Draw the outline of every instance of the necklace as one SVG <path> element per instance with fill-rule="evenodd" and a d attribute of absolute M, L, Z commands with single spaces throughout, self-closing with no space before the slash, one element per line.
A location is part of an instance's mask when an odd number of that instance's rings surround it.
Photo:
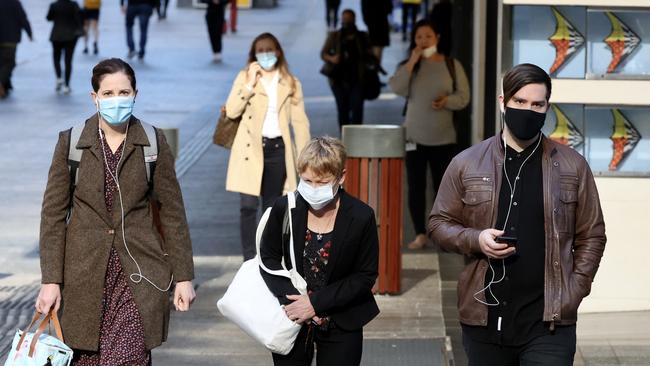
<path fill-rule="evenodd" d="M 322 242 L 323 236 L 325 234 L 323 231 L 330 227 L 331 223 L 332 223 L 334 218 L 336 215 L 336 210 L 335 208 L 335 212 L 331 214 L 325 226 L 318 230 L 318 232 L 315 232 L 316 236 L 316 238 L 319 243 Z M 315 214 L 314 217 L 316 218 Z"/>

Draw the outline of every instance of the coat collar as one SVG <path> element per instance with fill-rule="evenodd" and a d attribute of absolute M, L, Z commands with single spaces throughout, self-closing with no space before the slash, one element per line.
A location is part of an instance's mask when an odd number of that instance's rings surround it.
<path fill-rule="evenodd" d="M 277 95 L 277 104 L 279 108 L 292 93 L 292 89 L 291 82 L 287 77 L 285 77 L 278 71 L 279 75 Z M 259 81 L 255 87 L 255 93 L 269 97 L 261 81 Z"/>
<path fill-rule="evenodd" d="M 79 140 L 76 146 L 78 149 L 89 148 L 98 143 L 99 120 L 97 114 L 95 114 L 87 119 Z M 141 125 L 140 120 L 132 115 L 129 121 L 129 125 L 126 144 L 145 146 L 149 146 L 149 142 L 145 132 Z"/>
<path fill-rule="evenodd" d="M 347 233 L 354 218 L 351 214 L 350 211 L 353 206 L 353 198 L 341 188 L 339 191 L 340 203 L 334 225 L 333 243 L 328 264 L 327 277 L 328 281 L 336 265 L 337 260 L 344 244 L 344 238 L 348 237 Z M 294 249 L 296 256 L 296 269 L 304 278 L 304 271 L 302 258 L 305 246 L 305 236 L 307 228 L 307 215 L 309 206 L 307 202 L 298 194 L 296 198 L 296 207 L 292 211 Z"/>
<path fill-rule="evenodd" d="M 544 158 L 548 158 L 554 155 L 557 150 L 556 143 L 548 138 L 544 134 L 543 133 L 541 137 L 542 141 L 541 144 Z M 498 159 L 497 161 L 503 161 L 504 154 L 503 147 L 502 132 L 490 138 L 492 139 L 492 148 L 494 153 Z"/>
<path fill-rule="evenodd" d="M 99 137 L 99 121 L 96 113 L 85 121 L 85 125 L 83 129 L 76 147 L 78 149 L 89 149 L 98 159 L 102 158 Z M 132 115 L 129 121 L 129 126 L 127 136 L 125 143 L 125 150 L 123 160 L 124 160 L 132 153 L 136 146 L 150 146 L 148 139 L 139 119 Z"/>
<path fill-rule="evenodd" d="M 76 146 L 77 149 L 88 149 L 95 157 L 97 162 L 102 168 L 102 175 L 97 177 L 97 186 L 103 188 L 104 176 L 104 160 L 99 137 L 99 128 L 97 115 L 95 114 L 86 121 L 78 142 Z M 118 176 L 120 176 L 125 163 L 134 151 L 142 146 L 149 146 L 149 142 L 141 123 L 136 117 L 132 116 L 129 122 L 129 126 L 124 148 L 124 152 L 118 170 Z M 108 225 L 117 224 L 121 220 L 119 216 L 119 210 L 114 209 L 111 216 L 106 209 L 97 210 Z M 93 207 L 105 207 L 103 189 L 100 189 L 98 194 L 94 197 Z M 124 194 L 128 195 L 128 191 Z"/>

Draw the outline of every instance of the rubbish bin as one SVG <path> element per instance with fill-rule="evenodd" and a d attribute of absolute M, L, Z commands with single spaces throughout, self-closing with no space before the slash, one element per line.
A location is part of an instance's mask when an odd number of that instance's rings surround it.
<path fill-rule="evenodd" d="M 403 209 L 402 208 L 402 183 L 403 161 L 405 153 L 405 132 L 403 127 L 395 125 L 349 125 L 342 128 L 342 139 L 348 154 L 348 158 L 346 166 L 347 176 L 344 186 L 347 192 L 365 202 L 375 210 L 379 233 L 379 275 L 376 287 L 378 293 L 386 293 L 393 294 L 401 292 L 401 254 Z"/>

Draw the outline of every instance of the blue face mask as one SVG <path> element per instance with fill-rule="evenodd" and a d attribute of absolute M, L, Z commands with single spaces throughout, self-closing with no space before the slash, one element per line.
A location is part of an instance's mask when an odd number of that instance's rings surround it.
<path fill-rule="evenodd" d="M 134 97 L 113 97 L 109 98 L 98 99 L 98 104 L 99 112 L 106 123 L 113 125 L 117 125 L 122 124 L 128 121 L 132 114 L 134 105 Z"/>
<path fill-rule="evenodd" d="M 263 53 L 257 53 L 256 56 L 257 61 L 264 70 L 269 71 L 273 69 L 277 62 L 277 57 L 275 53 L 276 52 L 265 52 Z"/>

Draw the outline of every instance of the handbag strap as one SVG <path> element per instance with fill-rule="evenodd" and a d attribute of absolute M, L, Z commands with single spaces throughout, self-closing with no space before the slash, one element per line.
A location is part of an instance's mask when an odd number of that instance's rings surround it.
<path fill-rule="evenodd" d="M 54 326 L 57 338 L 62 342 L 64 342 L 61 328 L 57 313 L 52 309 L 51 309 L 40 324 L 38 329 L 35 333 L 32 338 L 28 355 L 31 359 L 35 352 L 36 345 L 40 336 L 45 330 L 48 325 L 52 322 Z M 36 315 L 40 317 L 40 314 Z M 26 333 L 24 331 L 23 335 Z"/>
<path fill-rule="evenodd" d="M 295 208 L 296 205 L 295 200 L 295 193 L 291 192 L 287 194 L 288 202 L 288 212 L 289 230 L 290 238 L 289 242 L 290 250 L 290 257 L 292 265 L 292 269 L 296 270 L 297 266 L 296 264 L 295 253 L 292 220 L 291 209 Z"/>
<path fill-rule="evenodd" d="M 33 317 L 28 327 L 28 328 L 23 331 L 18 343 L 17 344 L 16 351 L 19 351 L 25 338 L 27 334 L 32 328 L 35 324 L 38 319 L 40 319 L 40 318 L 42 314 L 37 311 L 36 310 Z"/>
<path fill-rule="evenodd" d="M 284 263 L 284 256 L 283 254 L 282 263 L 283 269 L 275 270 L 269 269 L 263 262 L 260 255 L 260 247 L 262 234 L 268 220 L 272 208 L 268 208 L 263 215 L 258 226 L 256 234 L 256 241 L 257 259 L 260 267 L 266 272 L 272 275 L 285 277 L 291 279 L 292 277 L 289 270 L 286 269 L 286 265 Z M 295 196 L 294 192 L 290 192 L 287 194 L 288 200 L 288 204 L 286 214 L 288 216 L 290 252 L 292 267 L 294 270 L 296 267 L 295 255 L 295 250 L 293 246 L 293 231 L 291 215 L 291 209 L 295 207 Z"/>
<path fill-rule="evenodd" d="M 54 325 L 56 336 L 61 342 L 64 342 L 62 331 L 58 317 L 57 312 L 52 309 L 45 316 L 41 322 L 37 330 L 34 334 L 30 343 L 29 356 L 31 359 L 35 351 L 36 344 L 40 336 L 51 323 Z M 36 311 L 28 328 L 23 332 L 17 345 L 16 351 L 19 351 L 29 330 L 33 327 L 36 322 L 43 314 Z"/>

